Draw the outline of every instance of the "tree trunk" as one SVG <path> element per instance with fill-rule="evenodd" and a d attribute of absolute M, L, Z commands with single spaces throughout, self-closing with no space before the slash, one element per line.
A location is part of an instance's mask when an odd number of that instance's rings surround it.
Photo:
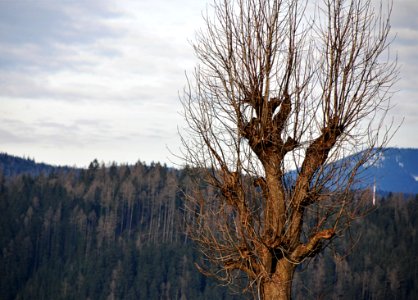
<path fill-rule="evenodd" d="M 291 291 L 293 276 L 295 268 L 295 265 L 283 258 L 276 262 L 277 264 L 275 272 L 270 279 L 267 280 L 262 283 L 262 299 L 267 300 L 287 300 L 291 299 Z"/>

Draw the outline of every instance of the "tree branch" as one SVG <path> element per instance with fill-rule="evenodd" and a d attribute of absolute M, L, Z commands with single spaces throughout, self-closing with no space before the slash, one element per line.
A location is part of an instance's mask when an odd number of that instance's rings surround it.
<path fill-rule="evenodd" d="M 312 237 L 310 239 L 306 244 L 301 244 L 292 252 L 290 256 L 291 260 L 296 262 L 300 262 L 306 257 L 315 255 L 317 251 L 321 250 L 320 243 L 324 240 L 328 240 L 332 238 L 335 234 L 335 233 L 334 229 L 330 228 L 332 229 L 328 229 L 318 232 Z"/>

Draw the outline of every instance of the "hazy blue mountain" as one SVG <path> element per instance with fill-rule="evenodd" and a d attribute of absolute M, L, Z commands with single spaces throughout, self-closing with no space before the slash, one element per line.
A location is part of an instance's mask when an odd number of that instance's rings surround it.
<path fill-rule="evenodd" d="M 28 158 L 23 158 L 11 155 L 4 153 L 0 153 L 0 169 L 3 175 L 7 177 L 16 176 L 14 175 L 24 174 L 36 176 L 42 174 L 40 173 L 48 174 L 54 171 L 62 171 L 69 170 L 72 168 L 60 166 L 53 166 L 48 164 L 35 162 L 35 160 Z"/>
<path fill-rule="evenodd" d="M 375 164 L 368 166 L 362 170 L 362 177 L 364 177 L 366 181 L 366 185 L 372 186 L 374 181 L 376 182 L 376 187 L 378 191 L 389 192 L 400 192 L 405 193 L 418 194 L 418 149 L 409 149 L 387 148 L 378 158 Z"/>

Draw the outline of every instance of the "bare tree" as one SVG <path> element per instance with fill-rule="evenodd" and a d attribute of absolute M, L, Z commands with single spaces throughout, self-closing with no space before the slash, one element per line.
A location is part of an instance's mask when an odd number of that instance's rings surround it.
<path fill-rule="evenodd" d="M 388 54 L 389 19 L 391 7 L 374 9 L 370 0 L 326 0 L 311 8 L 307 1 L 286 0 L 214 0 L 212 16 L 209 12 L 205 18 L 205 28 L 198 32 L 194 48 L 200 63 L 181 98 L 188 126 L 182 134 L 184 149 L 182 154 L 186 164 L 195 168 L 201 181 L 194 192 L 188 193 L 189 209 L 195 213 L 190 231 L 191 236 L 199 243 L 209 265 L 200 265 L 202 272 L 213 275 L 229 283 L 233 283 L 243 279 L 246 287 L 264 299 L 290 299 L 293 274 L 297 265 L 321 250 L 362 212 L 360 202 L 351 192 L 356 182 L 357 171 L 387 143 L 392 126 L 385 127 L 383 121 L 389 107 L 390 93 L 398 74 L 396 62 L 382 54 Z M 340 159 L 359 151 L 363 153 L 342 163 Z"/>

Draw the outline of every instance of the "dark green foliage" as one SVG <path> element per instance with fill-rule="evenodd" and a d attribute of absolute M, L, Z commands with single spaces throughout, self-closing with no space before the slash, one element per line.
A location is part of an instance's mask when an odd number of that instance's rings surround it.
<path fill-rule="evenodd" d="M 334 248 L 330 248 L 308 263 L 300 266 L 299 271 L 296 275 L 293 292 L 296 299 L 418 299 L 418 197 L 405 196 L 401 194 L 390 194 L 386 199 L 382 198 L 377 208 L 365 218 L 354 222 L 350 230 L 352 236 L 348 235 L 338 240 Z"/>
<path fill-rule="evenodd" d="M 64 172 L 72 170 L 70 167 L 57 167 L 42 163 L 36 163 L 33 159 L 27 158 L 27 159 L 14 156 L 4 153 L 0 153 L 0 170 L 2 170 L 3 175 L 7 177 L 14 176 L 21 174 L 25 174 L 35 176 L 42 174 L 48 174 L 54 171 L 59 170 Z"/>
<path fill-rule="evenodd" d="M 183 233 L 185 216 L 183 195 L 179 190 L 179 185 L 187 189 L 187 173 L 156 164 L 149 166 L 139 163 L 133 166 L 104 166 L 95 161 L 86 170 L 76 171 L 52 172 L 35 176 L 19 175 L 7 178 L 0 173 L 0 260 L 0 299 L 235 299 L 244 299 L 243 296 L 231 295 L 226 288 L 217 285 L 215 281 L 200 274 L 194 266 L 199 254 Z M 405 199 L 402 195 L 394 194 L 381 201 L 378 208 L 365 219 L 353 224 L 352 232 L 361 236 L 350 256 L 336 257 L 331 248 L 307 264 L 301 265 L 295 277 L 293 292 L 295 299 L 418 299 L 418 260 L 417 255 L 418 199 Z M 352 241 L 348 237 L 335 244 L 338 249 L 350 248 Z"/>
<path fill-rule="evenodd" d="M 3 214 L 0 223 L 0 299 L 233 299 L 224 288 L 205 278 L 194 267 L 197 252 L 183 234 L 184 220 L 181 195 L 178 191 L 180 172 L 157 164 L 146 166 L 139 163 L 134 166 L 119 166 L 113 165 L 108 168 L 95 161 L 85 170 L 79 171 L 53 172 L 35 177 L 22 175 L 5 179 L 0 175 L 0 207 Z"/>

